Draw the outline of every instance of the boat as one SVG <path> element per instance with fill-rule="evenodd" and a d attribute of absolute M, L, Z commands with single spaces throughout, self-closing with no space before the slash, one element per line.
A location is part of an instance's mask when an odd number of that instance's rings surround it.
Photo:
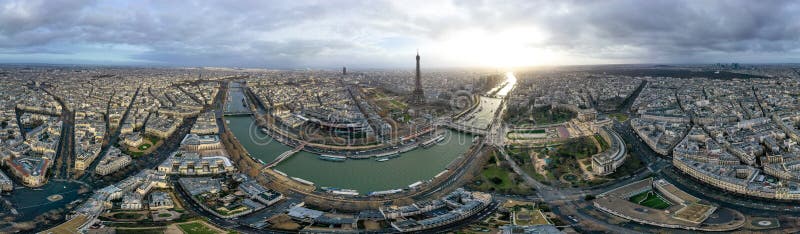
<path fill-rule="evenodd" d="M 443 175 L 450 170 L 446 169 L 434 176 L 434 178 L 437 178 Z"/>
<path fill-rule="evenodd" d="M 343 162 L 348 158 L 343 156 L 325 155 L 319 155 L 318 158 L 322 160 L 337 162 Z"/>
<path fill-rule="evenodd" d="M 389 160 L 389 158 L 379 158 L 375 160 L 379 162 L 384 162 Z"/>
<path fill-rule="evenodd" d="M 392 194 L 401 192 L 404 190 L 400 189 L 391 189 L 393 190 L 377 191 L 376 191 L 368 193 L 368 196 L 379 196 Z"/>
<path fill-rule="evenodd" d="M 443 135 L 439 135 L 426 141 L 422 143 L 421 144 L 422 147 L 425 148 L 429 147 L 438 143 L 444 140 L 445 138 L 445 136 Z"/>
<path fill-rule="evenodd" d="M 297 177 L 291 177 L 291 179 L 292 179 L 299 182 L 310 186 L 314 186 L 314 183 Z"/>
<path fill-rule="evenodd" d="M 265 128 L 261 128 L 262 133 L 263 133 L 267 134 L 268 132 L 269 131 Z"/>
<path fill-rule="evenodd" d="M 335 190 L 330 192 L 333 194 L 339 195 L 352 196 L 357 196 L 360 194 L 355 190 Z"/>
<path fill-rule="evenodd" d="M 321 187 L 321 189 L 327 192 L 338 195 L 358 196 L 359 194 L 357 190 L 349 189 L 343 189 L 332 187 Z"/>
<path fill-rule="evenodd" d="M 285 173 L 281 171 L 274 169 L 273 170 L 273 171 L 283 176 L 287 176 L 287 177 L 289 176 Z"/>

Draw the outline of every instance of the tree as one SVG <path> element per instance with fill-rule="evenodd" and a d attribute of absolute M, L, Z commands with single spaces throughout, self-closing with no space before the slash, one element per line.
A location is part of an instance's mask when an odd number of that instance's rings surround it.
<path fill-rule="evenodd" d="M 496 184 L 501 184 L 503 182 L 502 179 L 501 179 L 497 177 L 493 177 L 489 180 L 493 183 Z"/>

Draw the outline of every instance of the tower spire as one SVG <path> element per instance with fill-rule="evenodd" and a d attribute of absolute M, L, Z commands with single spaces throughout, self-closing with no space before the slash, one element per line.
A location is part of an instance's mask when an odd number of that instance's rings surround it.
<path fill-rule="evenodd" d="M 425 102 L 424 91 L 423 93 L 421 82 L 420 62 L 420 58 L 418 49 L 417 48 L 416 62 L 415 83 L 415 88 L 412 93 L 411 99 L 414 104 L 424 104 Z"/>

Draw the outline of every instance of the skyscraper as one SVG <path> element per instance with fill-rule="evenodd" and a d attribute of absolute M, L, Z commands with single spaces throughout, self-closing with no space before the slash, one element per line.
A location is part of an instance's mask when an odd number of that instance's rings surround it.
<path fill-rule="evenodd" d="M 342 70 L 342 75 L 347 75 L 347 71 L 346 67 L 343 67 Z"/>
<path fill-rule="evenodd" d="M 421 83 L 420 64 L 420 57 L 418 52 L 417 50 L 416 61 L 416 69 L 415 84 L 415 88 L 412 93 L 411 99 L 411 103 L 417 105 L 424 104 L 425 102 L 424 92 L 423 92 Z"/>

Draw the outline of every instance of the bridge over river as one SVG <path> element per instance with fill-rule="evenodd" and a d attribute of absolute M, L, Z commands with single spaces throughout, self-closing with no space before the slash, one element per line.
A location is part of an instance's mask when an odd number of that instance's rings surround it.
<path fill-rule="evenodd" d="M 306 146 L 307 142 L 304 142 L 299 145 L 293 149 L 285 152 L 278 156 L 276 159 L 269 163 L 265 165 L 262 169 L 271 168 L 277 165 L 281 162 L 287 159 L 291 156 L 295 154 L 300 151 Z"/>

